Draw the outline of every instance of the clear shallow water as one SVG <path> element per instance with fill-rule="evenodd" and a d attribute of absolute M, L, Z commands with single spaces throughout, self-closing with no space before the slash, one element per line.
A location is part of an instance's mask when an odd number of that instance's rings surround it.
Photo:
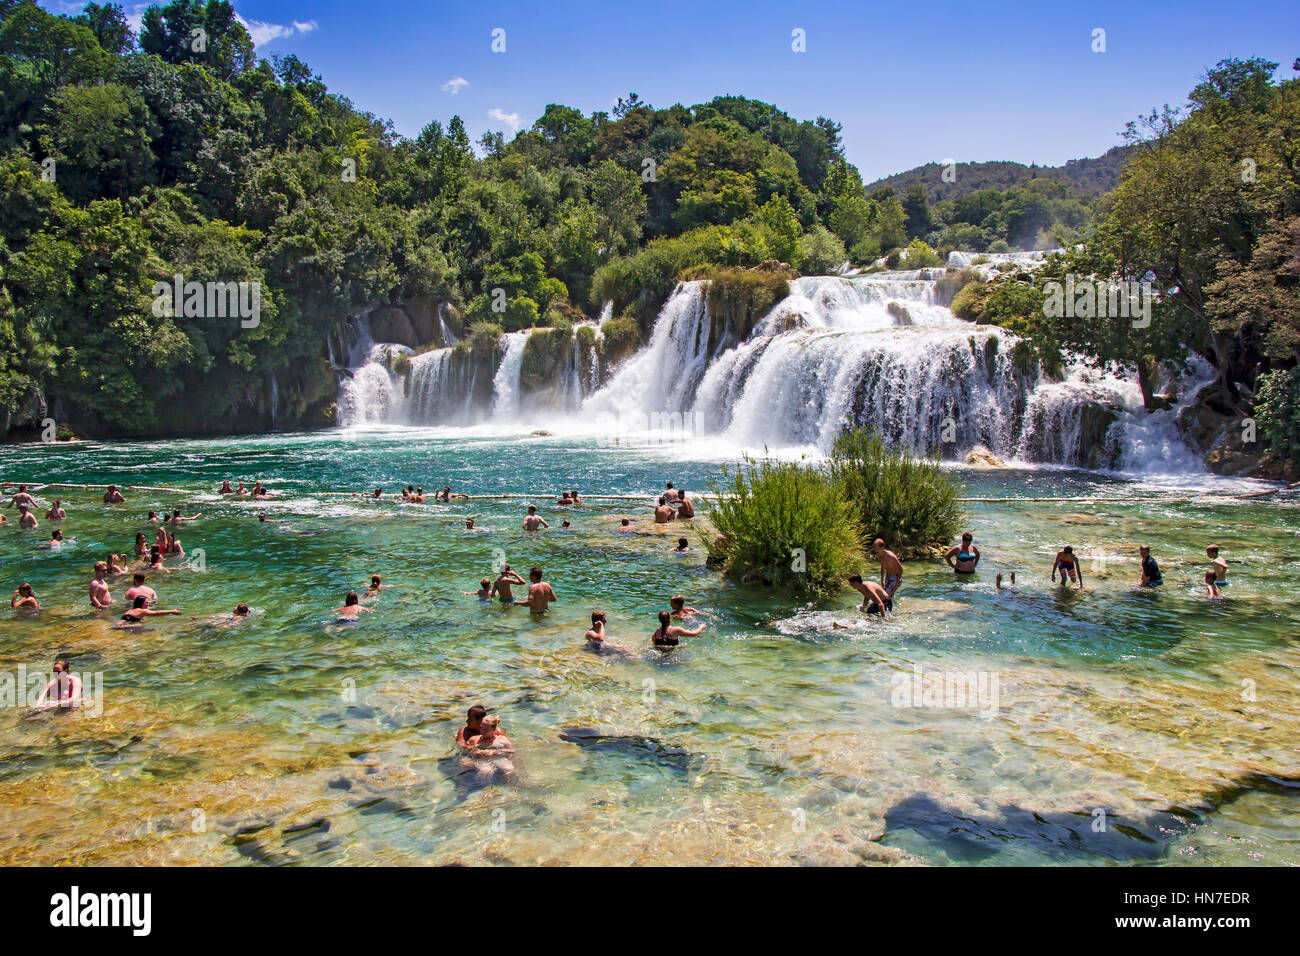
<path fill-rule="evenodd" d="M 0 616 L 0 672 L 42 668 L 65 656 L 79 673 L 103 673 L 103 715 L 32 717 L 18 706 L 0 709 L 0 863 L 411 863 L 1049 863 L 1296 864 L 1300 725 L 1295 581 L 1300 555 L 1294 502 L 1123 502 L 1121 495 L 1189 493 L 1072 471 L 958 472 L 973 497 L 1107 495 L 1101 503 L 971 503 L 971 525 L 985 557 L 975 581 L 957 582 L 940 562 L 910 562 L 893 622 L 859 618 L 850 592 L 818 606 L 726 582 L 703 567 L 703 554 L 669 555 L 680 529 L 649 526 L 649 497 L 669 479 L 699 493 L 711 469 L 707 448 L 463 431 L 393 429 L 209 441 L 3 448 L 3 479 L 175 486 L 191 493 L 134 492 L 118 507 L 100 505 L 98 493 L 59 489 L 75 541 L 56 553 L 36 549 L 50 532 L 0 528 L 5 587 L 29 580 L 47 610 L 34 617 Z M 179 570 L 149 583 L 184 617 L 157 619 L 139 635 L 113 630 L 87 607 L 90 564 L 110 549 L 127 551 L 148 510 L 179 506 L 205 516 L 180 532 L 187 550 L 203 549 L 207 570 Z M 457 772 L 452 739 L 468 706 L 481 700 L 499 715 L 521 753 L 519 786 L 469 786 Z M 593 502 L 568 512 L 538 500 L 552 531 L 522 532 L 523 500 L 405 505 L 324 494 L 408 483 L 486 494 L 581 492 L 646 496 L 641 501 Z M 540 563 L 561 599 L 543 619 L 465 596 L 503 555 L 519 571 Z M 921 676 L 973 672 L 998 689 L 974 708 L 895 705 L 919 666 Z M 656 611 L 676 592 L 703 611 L 710 627 L 666 658 L 647 649 Z M 330 611 L 376 572 L 391 586 L 358 625 L 333 626 Z M 1068 595 L 1045 580 L 1056 548 L 1066 542 L 1080 552 L 1091 591 Z M 258 505 L 211 494 L 223 477 L 261 480 L 287 495 L 264 504 L 274 524 L 257 523 Z M 611 638 L 637 651 L 625 662 L 584 652 L 582 636 L 594 605 L 608 611 Z M 1198 589 L 1210 540 L 1232 562 L 1231 598 L 1211 605 Z M 1136 593 L 1136 544 L 1150 542 L 1167 579 L 1160 593 Z M 218 621 L 240 599 L 255 607 L 254 619 L 231 629 Z M 1020 592 L 995 592 L 995 571 L 1018 571 Z M 1240 487 L 1191 477 L 1170 483 L 1220 493 Z M 645 532 L 630 538 L 612 530 L 626 514 Z M 466 514 L 485 530 L 466 535 Z"/>

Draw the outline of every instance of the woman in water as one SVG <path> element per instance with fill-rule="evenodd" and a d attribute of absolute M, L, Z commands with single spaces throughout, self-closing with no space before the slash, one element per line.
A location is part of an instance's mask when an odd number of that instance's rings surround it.
<path fill-rule="evenodd" d="M 973 535 L 969 532 L 962 534 L 961 545 L 949 549 L 943 557 L 954 570 L 955 574 L 973 574 L 981 557 L 979 549 L 973 545 Z"/>
<path fill-rule="evenodd" d="M 33 592 L 32 586 L 28 583 L 22 583 L 15 591 L 11 599 L 11 608 L 18 609 L 40 610 L 40 605 Z"/>
<path fill-rule="evenodd" d="M 1079 589 L 1083 590 L 1084 585 L 1082 578 L 1081 568 L 1071 546 L 1066 545 L 1056 554 L 1052 570 L 1052 581 L 1055 582 L 1058 568 L 1061 574 L 1061 584 L 1066 586 L 1068 582 L 1077 582 Z"/>
<path fill-rule="evenodd" d="M 60 500 L 55 499 L 46 514 L 46 519 L 57 520 L 61 520 L 66 518 L 66 512 L 62 509 Z"/>
<path fill-rule="evenodd" d="M 168 569 L 163 566 L 163 557 L 161 551 L 157 546 L 153 546 L 150 551 L 149 559 L 149 563 L 146 570 L 154 572 L 168 573 Z"/>
<path fill-rule="evenodd" d="M 147 558 L 148 554 L 148 548 L 146 536 L 142 533 L 137 533 L 134 548 L 135 557 L 142 559 Z"/>
<path fill-rule="evenodd" d="M 182 613 L 179 609 L 155 610 L 147 607 L 148 600 L 145 596 L 141 595 L 134 598 L 133 607 L 124 612 L 115 627 L 122 628 L 136 628 L 142 626 L 144 617 L 178 615 Z"/>
<path fill-rule="evenodd" d="M 671 623 L 671 614 L 667 611 L 660 611 L 658 615 L 659 626 L 651 637 L 653 646 L 663 648 L 677 646 L 680 642 L 679 638 L 683 636 L 698 636 L 707 626 L 702 621 L 697 628 L 693 630 Z"/>
<path fill-rule="evenodd" d="M 235 491 L 228 480 L 223 480 L 223 481 L 218 493 L 224 495 L 231 494 L 231 495 L 235 494 Z"/>
<path fill-rule="evenodd" d="M 509 757 L 515 753 L 513 744 L 499 728 L 500 718 L 494 715 L 483 717 L 480 726 L 480 733 L 466 739 L 466 755 L 474 760 L 478 777 L 485 781 L 499 775 L 504 777 L 513 773 L 515 769 Z"/>
<path fill-rule="evenodd" d="M 606 613 L 600 610 L 594 610 L 591 615 L 591 628 L 586 632 L 585 637 L 587 642 L 586 649 L 599 653 L 628 655 L 632 652 L 622 645 L 611 643 L 607 640 L 606 628 L 607 624 Z"/>
<path fill-rule="evenodd" d="M 66 661 L 59 661 L 54 664 L 52 678 L 42 690 L 35 705 L 36 710 L 48 710 L 58 707 L 67 708 L 76 707 L 83 703 L 83 685 L 81 679 L 70 673 L 69 666 Z"/>
<path fill-rule="evenodd" d="M 336 623 L 352 623 L 357 621 L 360 613 L 365 612 L 373 612 L 375 609 L 362 606 L 359 597 L 355 591 L 351 591 L 345 596 L 345 605 L 333 610 L 338 616 Z"/>

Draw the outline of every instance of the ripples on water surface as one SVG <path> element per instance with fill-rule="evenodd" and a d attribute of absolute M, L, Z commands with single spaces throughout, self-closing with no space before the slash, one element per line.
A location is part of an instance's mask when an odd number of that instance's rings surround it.
<path fill-rule="evenodd" d="M 4 587 L 30 580 L 47 611 L 0 620 L 0 669 L 43 669 L 65 656 L 78 673 L 103 672 L 105 707 L 99 718 L 0 711 L 0 863 L 799 863 L 1300 863 L 1297 839 L 1300 722 L 1294 584 L 1300 561 L 1294 503 L 1124 502 L 1120 494 L 1181 494 L 1070 471 L 958 472 L 972 496 L 1114 495 L 1098 503 L 971 504 L 972 526 L 985 557 L 974 581 L 957 582 L 940 562 L 909 564 L 895 621 L 861 619 L 850 593 L 816 607 L 725 582 L 703 567 L 703 554 L 670 555 L 679 528 L 648 525 L 648 497 L 669 479 L 699 493 L 711 467 L 700 449 L 469 432 L 388 429 L 213 441 L 4 448 L 0 468 L 5 479 L 180 486 L 191 494 L 130 492 L 128 505 L 103 507 L 98 494 L 59 488 L 76 541 L 58 552 L 36 550 L 50 532 L 2 528 Z M 150 583 L 186 616 L 155 619 L 142 634 L 114 631 L 86 607 L 90 564 L 110 549 L 127 550 L 149 509 L 179 506 L 205 516 L 180 532 L 186 550 L 203 549 L 207 571 L 179 570 Z M 468 705 L 485 701 L 520 749 L 518 786 L 473 786 L 458 775 L 452 740 Z M 997 711 L 894 706 L 896 680 L 920 673 L 979 672 L 997 680 Z M 321 493 L 411 483 L 488 494 L 536 492 L 553 530 L 532 536 L 520 530 L 523 501 L 382 504 Z M 465 596 L 501 554 L 519 571 L 540 563 L 561 599 L 543 619 Z M 665 659 L 646 650 L 656 613 L 675 592 L 706 612 L 709 629 Z M 377 571 L 390 586 L 358 625 L 332 626 L 330 610 Z M 224 477 L 254 479 L 294 494 L 265 503 L 273 524 L 257 523 L 258 505 L 211 494 Z M 1045 578 L 1061 543 L 1080 551 L 1091 591 L 1081 596 L 1054 589 Z M 584 652 L 582 636 L 594 605 L 608 611 L 611 638 L 636 649 L 625 662 Z M 1198 594 L 1209 542 L 1220 543 L 1232 565 L 1230 599 L 1212 604 Z M 1150 541 L 1167 580 L 1160 593 L 1136 593 L 1136 544 Z M 644 502 L 590 502 L 566 515 L 545 502 L 563 487 L 594 494 L 647 494 Z M 256 609 L 250 622 L 225 628 L 218 618 L 242 599 Z M 1019 593 L 995 592 L 995 571 L 1018 571 Z M 625 513 L 647 530 L 632 538 L 612 531 Z M 466 514 L 485 530 L 467 535 Z"/>

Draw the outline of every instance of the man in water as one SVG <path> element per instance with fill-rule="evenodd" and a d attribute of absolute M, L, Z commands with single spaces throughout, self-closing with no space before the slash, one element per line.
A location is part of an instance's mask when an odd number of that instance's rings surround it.
<path fill-rule="evenodd" d="M 1155 587 L 1164 584 L 1158 564 L 1150 554 L 1150 549 L 1148 545 L 1142 545 L 1139 549 L 1141 564 L 1141 572 L 1140 587 Z"/>
<path fill-rule="evenodd" d="M 591 628 L 585 633 L 586 649 L 599 654 L 610 654 L 631 655 L 630 649 L 622 645 L 612 643 L 607 640 L 607 621 L 605 612 L 598 610 L 593 610 L 591 617 Z"/>
<path fill-rule="evenodd" d="M 193 516 L 187 517 L 181 515 L 180 509 L 174 509 L 171 516 L 163 520 L 168 521 L 174 524 L 178 524 L 196 520 L 202 517 L 201 513 L 197 514 Z"/>
<path fill-rule="evenodd" d="M 947 551 L 944 556 L 945 561 L 953 568 L 955 574 L 974 574 L 981 555 L 978 548 L 973 545 L 973 535 L 969 531 L 962 535 L 960 546 L 954 546 Z"/>
<path fill-rule="evenodd" d="M 571 523 L 568 519 L 562 520 L 561 529 L 571 529 L 572 527 Z"/>
<path fill-rule="evenodd" d="M 114 603 L 105 579 L 108 572 L 107 563 L 100 561 L 94 564 L 94 577 L 89 586 L 89 596 L 93 607 L 100 609 L 107 608 Z"/>
<path fill-rule="evenodd" d="M 698 609 L 686 606 L 684 597 L 678 595 L 670 598 L 671 617 L 679 619 L 684 619 L 699 614 Z"/>
<path fill-rule="evenodd" d="M 878 538 L 872 544 L 879 561 L 881 583 L 891 600 L 901 582 L 903 569 L 901 561 L 893 551 L 886 549 L 884 539 Z"/>
<path fill-rule="evenodd" d="M 673 549 L 672 553 L 679 554 L 684 554 L 690 551 L 689 543 L 687 538 L 681 537 L 678 541 L 677 547 Z"/>
<path fill-rule="evenodd" d="M 1069 582 L 1077 582 L 1079 590 L 1083 590 L 1084 586 L 1080 564 L 1071 546 L 1067 545 L 1056 553 L 1052 570 L 1052 581 L 1056 582 L 1056 574 L 1059 568 L 1061 575 L 1061 582 L 1064 586 Z"/>
<path fill-rule="evenodd" d="M 549 524 L 541 517 L 537 513 L 537 509 L 535 505 L 529 505 L 527 511 L 527 515 L 524 520 L 522 526 L 525 531 L 535 531 L 541 528 L 549 528 Z"/>
<path fill-rule="evenodd" d="M 677 514 L 676 510 L 671 506 L 667 502 L 666 496 L 661 496 L 654 510 L 654 522 L 657 524 L 667 523 L 675 519 Z"/>
<path fill-rule="evenodd" d="M 566 506 L 572 505 L 574 503 L 572 497 L 571 499 L 570 494 L 567 490 L 562 492 L 561 498 L 556 499 L 556 504 Z"/>
<path fill-rule="evenodd" d="M 556 595 L 550 584 L 542 581 L 543 573 L 541 567 L 533 567 L 530 571 L 529 578 L 531 582 L 528 587 L 528 598 L 515 602 L 517 606 L 528 606 L 533 614 L 544 613 L 548 608 L 549 604 L 558 600 Z"/>
<path fill-rule="evenodd" d="M 103 498 L 103 503 L 124 503 L 124 498 L 118 490 L 117 486 L 110 484 Z"/>
<path fill-rule="evenodd" d="M 669 501 L 674 502 L 678 500 L 678 492 L 675 490 L 673 482 L 666 482 L 666 488 L 664 497 Z"/>
<path fill-rule="evenodd" d="M 886 612 L 892 611 L 892 599 L 882 586 L 873 581 L 864 581 L 860 574 L 852 574 L 848 580 L 850 585 L 861 593 L 864 599 L 859 609 L 886 617 Z"/>
<path fill-rule="evenodd" d="M 25 484 L 20 484 L 19 489 L 12 497 L 8 507 L 19 507 L 25 505 L 29 508 L 36 508 L 36 501 L 32 495 L 28 492 L 28 486 Z"/>
<path fill-rule="evenodd" d="M 487 715 L 486 708 L 479 703 L 468 708 L 466 723 L 457 733 L 455 742 L 457 747 L 466 747 L 470 738 L 480 735 L 482 721 Z"/>
<path fill-rule="evenodd" d="M 480 601 L 485 601 L 490 600 L 492 593 L 492 583 L 490 579 L 485 577 L 480 582 L 480 589 L 477 591 L 462 591 L 463 594 L 477 596 Z"/>
<path fill-rule="evenodd" d="M 476 532 L 481 530 L 475 527 L 474 518 L 470 517 L 466 518 L 465 529 L 471 532 Z"/>
<path fill-rule="evenodd" d="M 136 596 L 144 596 L 149 607 L 157 603 L 157 593 L 145 584 L 146 577 L 143 573 L 137 572 L 133 576 L 133 586 L 125 592 L 124 599 L 129 603 L 133 603 Z"/>
<path fill-rule="evenodd" d="M 1214 583 L 1216 588 L 1221 589 L 1227 587 L 1229 583 L 1227 579 L 1228 565 L 1225 559 L 1220 556 L 1220 548 L 1217 544 L 1206 547 L 1206 555 L 1211 559 L 1213 572 L 1215 577 Z"/>
<path fill-rule="evenodd" d="M 500 602 L 513 604 L 515 599 L 512 590 L 512 584 L 525 584 L 524 580 L 511 570 L 510 565 L 503 563 L 498 577 L 491 587 L 491 595 L 497 597 Z"/>
<path fill-rule="evenodd" d="M 620 522 L 620 526 L 616 531 L 623 533 L 636 533 L 637 531 L 636 527 L 631 524 L 630 520 L 626 518 L 622 518 Z"/>
<path fill-rule="evenodd" d="M 24 503 L 19 506 L 19 527 L 25 529 L 34 529 L 38 527 L 38 522 L 35 514 L 29 510 L 29 506 Z"/>
<path fill-rule="evenodd" d="M 678 501 L 678 518 L 684 520 L 693 518 L 695 513 L 693 504 L 684 489 L 678 489 L 677 493 Z"/>

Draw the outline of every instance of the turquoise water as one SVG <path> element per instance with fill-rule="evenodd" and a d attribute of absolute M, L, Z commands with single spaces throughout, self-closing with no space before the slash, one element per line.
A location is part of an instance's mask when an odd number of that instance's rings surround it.
<path fill-rule="evenodd" d="M 669 554 L 681 529 L 650 525 L 649 500 L 669 479 L 699 494 L 716 465 L 700 447 L 410 429 L 217 440 L 9 447 L 0 452 L 4 480 L 178 487 L 187 493 L 128 491 L 126 505 L 103 506 L 99 492 L 49 489 L 68 509 L 63 550 L 41 550 L 52 523 L 32 532 L 0 527 L 5 587 L 29 581 L 46 610 L 0 618 L 0 671 L 46 670 L 57 657 L 103 680 L 102 714 L 33 715 L 17 704 L 0 710 L 0 863 L 559 863 L 1300 864 L 1296 832 L 1300 726 L 1294 581 L 1300 565 L 1295 502 L 1180 501 L 1189 491 L 1070 471 L 958 471 L 971 497 L 1100 496 L 1104 502 L 971 503 L 969 524 L 985 557 L 974 580 L 958 582 L 940 561 L 909 563 L 893 621 L 863 619 L 850 592 L 818 605 L 726 582 L 703 566 L 703 553 Z M 92 561 L 129 548 L 148 511 L 178 506 L 204 517 L 179 531 L 186 550 L 203 561 L 148 582 L 183 616 L 154 619 L 142 633 L 121 632 L 87 606 Z M 460 771 L 452 742 L 468 705 L 486 702 L 519 749 L 515 782 L 483 785 Z M 464 595 L 503 558 L 521 572 L 539 564 L 561 599 L 543 618 Z M 532 494 L 553 528 L 533 535 L 520 529 L 525 499 L 408 505 L 327 494 L 410 484 L 488 495 Z M 656 613 L 674 593 L 702 611 L 707 629 L 667 656 L 648 648 Z M 970 673 L 985 680 L 980 700 L 899 700 L 919 680 Z M 1068 542 L 1080 553 L 1090 591 L 1067 593 L 1046 580 L 1055 550 Z M 1232 568 L 1229 598 L 1212 603 L 1199 592 L 1209 542 L 1221 544 Z M 377 572 L 389 586 L 355 625 L 334 625 L 331 611 Z M 626 659 L 589 654 L 582 639 L 593 606 L 608 612 L 610 638 L 635 651 Z M 262 505 L 212 494 L 222 478 L 264 481 L 279 496 Z M 1150 542 L 1167 581 L 1159 593 L 1136 592 L 1138 542 Z M 549 503 L 560 489 L 640 497 L 564 509 Z M 251 621 L 229 627 L 223 617 L 240 600 L 255 608 Z M 995 571 L 1018 572 L 1019 592 L 996 592 Z M 1240 489 L 1191 479 L 1192 495 Z M 642 528 L 634 537 L 613 531 L 624 515 Z"/>

